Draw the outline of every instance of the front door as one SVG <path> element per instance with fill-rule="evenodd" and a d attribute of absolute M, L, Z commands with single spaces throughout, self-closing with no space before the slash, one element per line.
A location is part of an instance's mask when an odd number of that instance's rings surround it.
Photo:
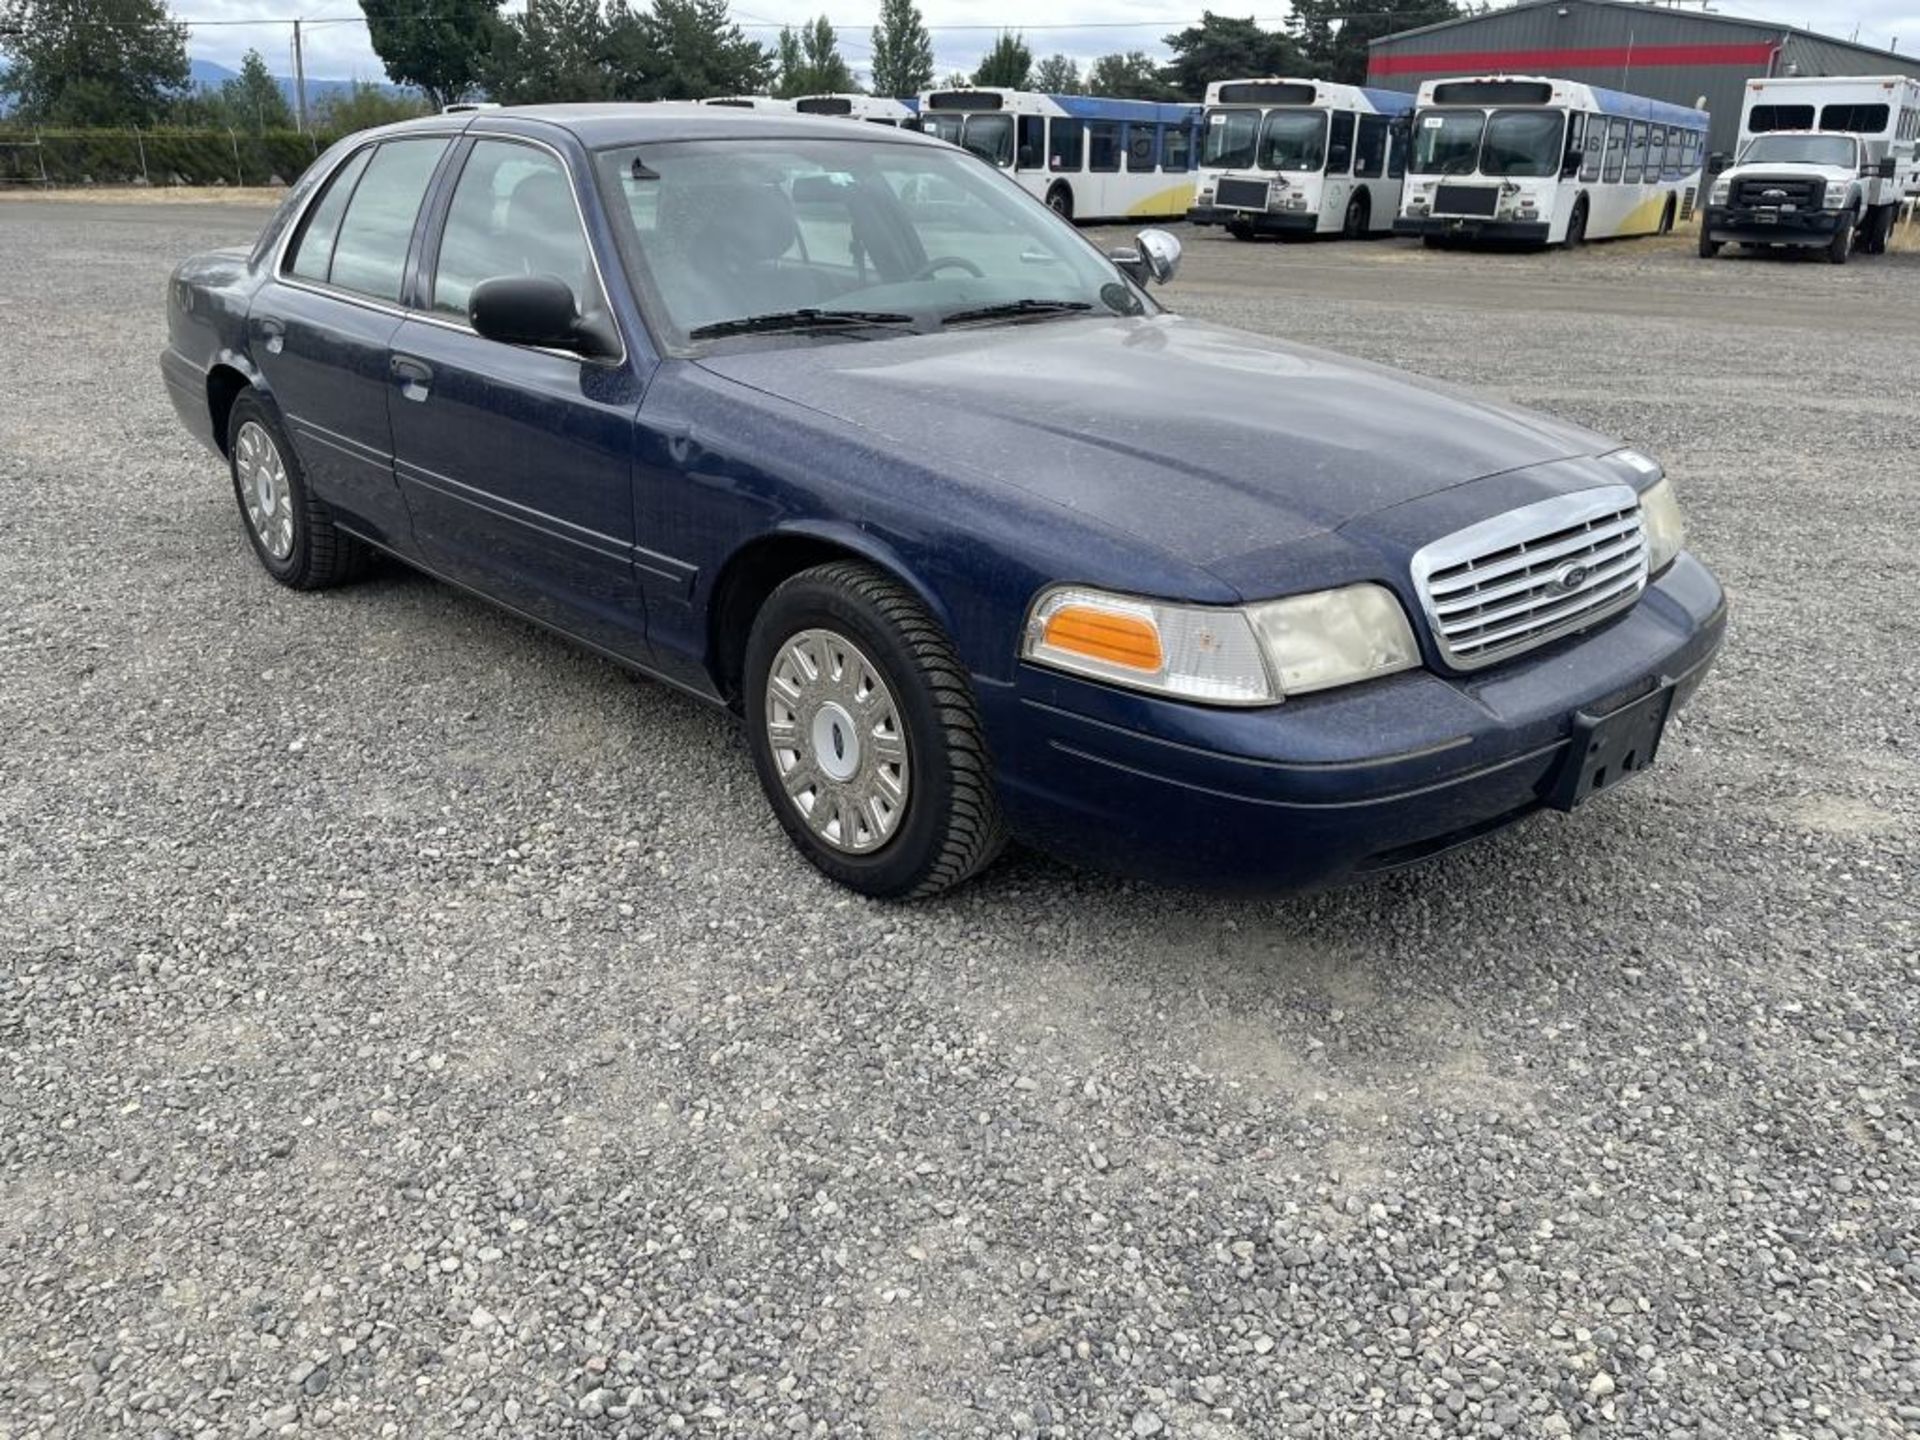
<path fill-rule="evenodd" d="M 553 150 L 528 142 L 491 137 L 474 141 L 463 160 L 436 248 L 421 276 L 427 311 L 405 321 L 393 337 L 385 399 L 394 438 L 395 468 L 423 558 L 433 568 L 533 617 L 623 655 L 645 659 L 644 615 L 635 578 L 632 450 L 641 383 L 629 358 L 598 360 L 482 339 L 466 323 L 468 297 L 481 281 L 502 276 L 553 275 L 567 282 L 582 313 L 606 306 L 565 164 Z"/>

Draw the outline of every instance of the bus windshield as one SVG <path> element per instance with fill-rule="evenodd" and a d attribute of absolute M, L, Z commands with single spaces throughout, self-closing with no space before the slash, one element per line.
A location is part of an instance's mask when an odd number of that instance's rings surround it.
<path fill-rule="evenodd" d="M 1324 167 L 1327 118 L 1325 112 L 1309 109 L 1278 109 L 1268 112 L 1262 131 L 1259 161 L 1260 169 L 1302 172 L 1318 172 Z"/>
<path fill-rule="evenodd" d="M 1487 123 L 1481 167 L 1486 176 L 1531 177 L 1557 176 L 1560 171 L 1565 118 L 1563 112 L 1552 110 L 1507 110 L 1496 112 Z"/>
<path fill-rule="evenodd" d="M 923 131 L 955 145 L 960 144 L 964 117 L 949 113 L 935 113 L 922 115 L 922 127 Z"/>
<path fill-rule="evenodd" d="M 1752 139 L 1741 158 L 1741 164 L 1802 164 L 1846 168 L 1852 168 L 1856 162 L 1856 141 L 1847 136 L 1821 135 L 1765 134 Z"/>
<path fill-rule="evenodd" d="M 1254 162 L 1261 118 L 1261 111 L 1249 109 L 1212 110 L 1207 115 L 1201 162 L 1203 166 L 1213 168 L 1250 168 Z"/>
<path fill-rule="evenodd" d="M 1448 175 L 1470 173 L 1476 168 L 1485 121 L 1484 113 L 1476 110 L 1428 110 L 1420 113 L 1415 126 L 1415 138 L 1409 169 L 1412 173 Z"/>
<path fill-rule="evenodd" d="M 1000 168 L 1010 167 L 1013 161 L 1014 137 L 1013 117 L 1003 113 L 975 114 L 968 117 L 964 133 L 963 147 Z"/>

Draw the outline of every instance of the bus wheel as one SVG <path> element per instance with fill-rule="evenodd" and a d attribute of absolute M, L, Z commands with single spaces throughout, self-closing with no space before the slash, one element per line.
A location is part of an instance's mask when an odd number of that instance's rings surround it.
<path fill-rule="evenodd" d="M 1057 184 L 1049 190 L 1046 203 L 1055 213 L 1070 221 L 1073 217 L 1074 209 L 1071 189 L 1066 184 Z"/>
<path fill-rule="evenodd" d="M 1578 249 L 1585 243 L 1588 218 L 1587 202 L 1583 198 L 1577 201 L 1570 216 L 1564 244 L 1565 248 L 1569 250 Z"/>
<path fill-rule="evenodd" d="M 1424 247 L 1431 250 L 1439 250 L 1447 247 L 1446 237 L 1434 234 L 1426 234 L 1421 237 Z"/>
<path fill-rule="evenodd" d="M 1660 223 L 1658 233 L 1662 235 L 1670 234 L 1674 227 L 1676 212 L 1676 203 L 1674 198 L 1669 196 Z"/>
<path fill-rule="evenodd" d="M 1227 225 L 1226 229 L 1230 236 L 1239 241 L 1253 241 L 1256 237 L 1256 233 L 1252 226 L 1243 222 L 1234 222 Z"/>
<path fill-rule="evenodd" d="M 1369 200 L 1366 192 L 1358 192 L 1351 198 L 1347 207 L 1343 223 L 1342 236 L 1347 239 L 1363 239 L 1367 233 L 1369 218 Z"/>
<path fill-rule="evenodd" d="M 1837 266 L 1846 264 L 1852 251 L 1855 227 L 1853 215 L 1843 216 L 1827 252 L 1829 262 Z"/>

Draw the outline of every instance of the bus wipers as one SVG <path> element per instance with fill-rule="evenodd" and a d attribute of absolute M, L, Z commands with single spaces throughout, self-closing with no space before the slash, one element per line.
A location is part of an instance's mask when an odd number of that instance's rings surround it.
<path fill-rule="evenodd" d="M 735 318 L 698 326 L 687 332 L 689 340 L 761 333 L 825 331 L 871 328 L 912 328 L 913 316 L 897 312 L 840 310 L 805 307 L 797 309 Z"/>
<path fill-rule="evenodd" d="M 1035 318 L 1063 314 L 1090 311 L 1093 307 L 1089 302 L 1070 300 L 1025 298 L 1011 302 L 956 311 L 938 317 L 944 326 L 1007 319 Z"/>

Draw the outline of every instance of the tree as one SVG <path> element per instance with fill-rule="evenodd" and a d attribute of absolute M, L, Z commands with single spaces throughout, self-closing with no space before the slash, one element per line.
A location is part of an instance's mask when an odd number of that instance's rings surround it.
<path fill-rule="evenodd" d="M 1081 80 L 1076 62 L 1064 54 L 1055 54 L 1040 62 L 1033 72 L 1031 84 L 1034 90 L 1049 94 L 1069 94 L 1082 93 Z"/>
<path fill-rule="evenodd" d="M 778 97 L 789 98 L 803 95 L 852 92 L 858 88 L 851 71 L 838 50 L 836 34 L 827 18 L 822 16 L 802 26 L 797 38 L 792 29 L 783 27 L 778 38 L 776 61 L 779 72 L 774 91 Z"/>
<path fill-rule="evenodd" d="M 418 117 L 429 112 L 428 103 L 416 94 L 394 91 L 371 82 L 355 81 L 351 87 L 333 91 L 323 96 L 316 107 L 315 128 L 322 133 L 343 134 Z"/>
<path fill-rule="evenodd" d="M 654 0 L 647 11 L 630 11 L 625 0 L 609 0 L 607 50 L 613 96 L 627 100 L 698 99 L 711 96 L 762 93 L 772 76 L 774 56 L 766 47 L 747 39 L 730 17 L 726 0 Z"/>
<path fill-rule="evenodd" d="M 879 20 L 870 33 L 873 94 L 901 98 L 916 95 L 932 85 L 935 73 L 932 44 L 915 0 L 881 0 Z"/>
<path fill-rule="evenodd" d="M 501 0 L 435 0 L 428 6 L 417 0 L 359 0 L 368 23 L 369 39 L 393 82 L 419 88 L 436 108 L 467 97 L 479 84 L 486 57 L 500 29 L 497 14 Z"/>
<path fill-rule="evenodd" d="M 0 73 L 0 99 L 10 99 L 17 119 L 71 126 L 119 126 L 154 123 L 188 89 L 189 70 L 185 47 L 186 27 L 173 21 L 164 0 L 0 0 L 0 50 L 10 63 Z"/>
<path fill-rule="evenodd" d="M 1317 77 L 1348 83 L 1363 83 L 1368 75 L 1369 40 L 1458 17 L 1461 12 L 1454 0 L 1371 0 L 1360 15 L 1350 0 L 1296 0 L 1286 21 L 1289 34 L 1302 53 L 1308 71 Z"/>
<path fill-rule="evenodd" d="M 239 76 L 223 83 L 219 93 L 221 106 L 229 115 L 228 124 L 260 133 L 270 130 L 285 130 L 294 128 L 294 117 L 279 82 L 269 71 L 264 59 L 257 50 L 251 49 L 245 54 Z"/>
<path fill-rule="evenodd" d="M 1162 75 L 1161 70 L 1148 55 L 1140 51 L 1111 54 L 1099 58 L 1089 67 L 1085 84 L 1086 92 L 1093 95 L 1142 100 L 1167 100 L 1175 98 L 1177 93 Z"/>
<path fill-rule="evenodd" d="M 1032 53 L 1019 32 L 1002 31 L 973 76 L 973 85 L 1028 89 L 1033 63 Z"/>
<path fill-rule="evenodd" d="M 1201 24 L 1163 38 L 1174 57 L 1162 73 L 1169 84 L 1182 96 L 1196 100 L 1203 98 L 1207 84 L 1216 80 L 1300 73 L 1303 63 L 1294 42 L 1286 35 L 1261 29 L 1253 18 L 1239 19 L 1203 12 Z"/>
<path fill-rule="evenodd" d="M 597 0 L 540 0 L 522 13 L 503 17 L 479 69 L 478 82 L 491 98 L 505 104 L 545 103 L 605 99 L 613 92 L 607 60 L 609 26 Z"/>

